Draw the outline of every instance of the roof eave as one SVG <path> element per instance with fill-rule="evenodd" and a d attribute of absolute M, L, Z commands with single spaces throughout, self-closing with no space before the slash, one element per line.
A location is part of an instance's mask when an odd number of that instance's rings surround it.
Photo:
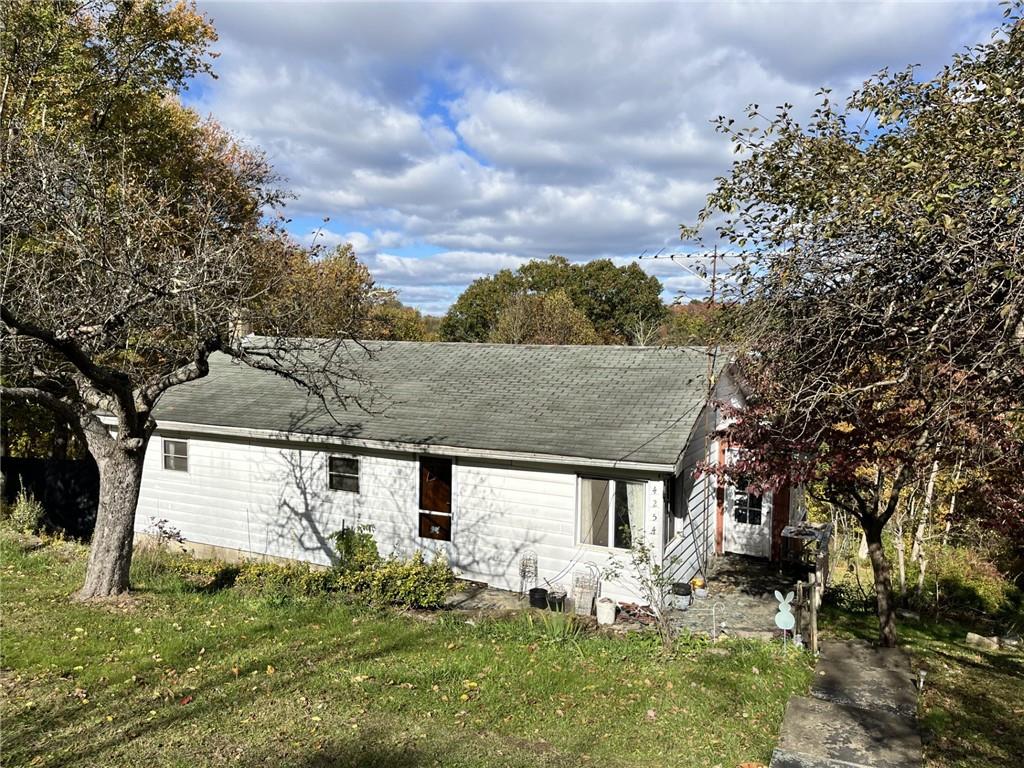
<path fill-rule="evenodd" d="M 377 450 L 440 455 L 501 461 L 510 461 L 639 471 L 655 473 L 674 473 L 675 463 L 659 463 L 615 460 L 587 457 L 516 451 L 507 451 L 435 444 L 395 441 L 378 440 L 297 432 L 281 431 L 160 420 L 158 430 L 227 437 L 289 442 L 341 447 L 356 447 Z M 117 426 L 117 419 L 109 416 L 100 416 L 101 421 L 110 426 Z"/>

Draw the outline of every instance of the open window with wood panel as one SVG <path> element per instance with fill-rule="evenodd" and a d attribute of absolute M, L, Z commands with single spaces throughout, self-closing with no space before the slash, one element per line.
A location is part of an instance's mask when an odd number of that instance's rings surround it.
<path fill-rule="evenodd" d="M 447 541 L 451 541 L 452 499 L 452 460 L 447 458 L 423 456 L 419 458 L 419 533 L 420 537 Z"/>

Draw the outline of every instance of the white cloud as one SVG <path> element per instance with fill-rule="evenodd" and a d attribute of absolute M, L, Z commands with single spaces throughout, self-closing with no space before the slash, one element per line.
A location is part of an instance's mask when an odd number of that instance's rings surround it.
<path fill-rule="evenodd" d="M 623 260 L 678 244 L 678 224 L 692 221 L 716 175 L 728 170 L 732 150 L 709 122 L 720 113 L 741 118 L 748 102 L 771 108 L 785 100 L 807 110 L 819 85 L 830 85 L 841 95 L 874 70 L 914 63 L 931 72 L 958 47 L 983 38 L 998 14 L 989 3 L 855 3 L 457 4 L 251 3 L 204 4 L 220 34 L 219 80 L 202 83 L 197 105 L 262 148 L 296 193 L 293 215 L 345 222 L 322 234 L 324 243 L 352 242 L 381 283 L 401 288 L 404 300 L 440 312 L 472 278 L 554 252 L 576 260 L 608 255 Z M 642 266 L 663 279 L 667 289 L 700 293 L 700 280 L 646 260 Z M 418 257 L 389 255 L 388 250 L 427 245 L 441 252 Z"/>

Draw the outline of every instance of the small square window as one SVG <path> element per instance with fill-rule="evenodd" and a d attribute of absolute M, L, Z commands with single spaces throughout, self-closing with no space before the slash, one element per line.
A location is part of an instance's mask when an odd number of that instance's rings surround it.
<path fill-rule="evenodd" d="M 188 442 L 184 440 L 175 440 L 165 439 L 162 441 L 163 455 L 163 466 L 165 470 L 179 471 L 188 472 Z"/>
<path fill-rule="evenodd" d="M 734 495 L 734 510 L 733 514 L 735 522 L 756 526 L 762 525 L 762 496 L 749 493 L 747 489 L 749 481 L 742 477 L 736 484 Z"/>
<path fill-rule="evenodd" d="M 329 487 L 334 490 L 359 493 L 359 460 L 352 458 L 331 456 L 329 460 L 328 473 Z"/>

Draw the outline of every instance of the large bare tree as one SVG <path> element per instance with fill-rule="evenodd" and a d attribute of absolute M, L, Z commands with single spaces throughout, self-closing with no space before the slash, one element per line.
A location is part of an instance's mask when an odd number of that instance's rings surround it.
<path fill-rule="evenodd" d="M 216 352 L 287 378 L 316 396 L 335 402 L 351 368 L 340 341 L 360 325 L 354 310 L 332 326 L 332 341 L 288 338 L 307 326 L 303 303 L 282 298 L 310 260 L 267 215 L 281 199 L 275 178 L 261 154 L 241 146 L 215 124 L 201 121 L 178 103 L 174 88 L 206 67 L 203 54 L 213 28 L 187 4 L 85 2 L 42 4 L 14 0 L 3 7 L 4 62 L 0 176 L 0 349 L 4 400 L 15 398 L 45 406 L 75 429 L 100 466 L 99 506 L 82 598 L 116 595 L 128 589 L 135 513 L 145 452 L 156 425 L 153 413 L 164 391 L 207 375 L 209 356 Z M 270 336 L 257 344 L 243 341 L 240 326 L 248 324 Z M 116 423 L 108 430 L 103 415 Z"/>

